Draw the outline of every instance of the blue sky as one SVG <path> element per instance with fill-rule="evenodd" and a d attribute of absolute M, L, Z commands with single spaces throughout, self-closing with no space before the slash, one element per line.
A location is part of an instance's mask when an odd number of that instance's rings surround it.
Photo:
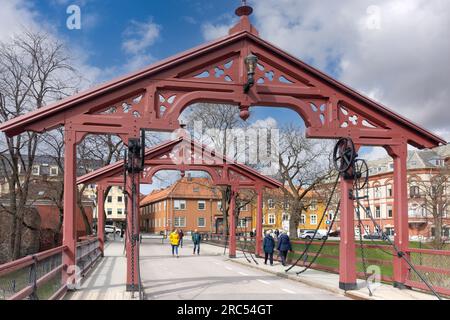
<path fill-rule="evenodd" d="M 105 81 L 117 76 L 130 72 L 138 68 L 189 49 L 205 42 L 208 25 L 212 26 L 213 35 L 217 24 L 230 25 L 235 21 L 234 11 L 241 1 L 236 0 L 174 0 L 130 1 L 108 0 L 104 1 L 86 0 L 38 0 L 32 6 L 41 19 L 52 26 L 59 35 L 71 46 L 82 52 L 86 56 L 84 62 L 102 70 L 100 77 L 96 80 Z M 125 41 L 131 36 L 130 31 L 140 23 L 150 23 L 158 26 L 158 36 L 146 47 L 138 53 L 131 53 L 123 47 Z M 271 117 L 276 119 L 278 123 L 291 122 L 294 116 L 301 120 L 295 112 L 285 109 L 280 112 L 276 112 L 271 108 L 255 108 L 252 115 L 251 122 Z M 69 30 L 65 24 L 69 16 L 66 12 L 67 7 L 73 4 L 78 5 L 81 10 L 81 30 Z M 145 57 L 144 62 L 134 66 L 130 61 L 139 61 L 140 57 Z M 334 68 L 332 63 L 329 72 Z"/>
<path fill-rule="evenodd" d="M 255 9 L 251 19 L 263 38 L 348 85 L 385 105 L 405 117 L 450 140 L 450 114 L 447 109 L 450 98 L 450 39 L 449 34 L 450 0 L 343 0 L 339 1 L 319 0 L 248 0 Z M 109 80 L 223 35 L 235 22 L 234 10 L 239 4 L 240 0 L 150 0 L 144 1 L 102 0 L 1 0 L 0 15 L 0 41 L 6 41 L 23 26 L 51 31 L 53 36 L 64 42 L 78 60 L 76 65 L 86 78 L 93 83 Z M 273 118 L 280 124 L 287 122 L 303 123 L 295 112 L 285 109 L 255 108 L 251 121 Z M 67 30 L 67 7 L 73 4 L 81 7 L 82 30 Z M 371 158 L 385 155 L 385 151 L 369 151 Z"/>
<path fill-rule="evenodd" d="M 130 1 L 108 0 L 60 1 L 39 0 L 33 5 L 40 15 L 57 28 L 57 31 L 75 45 L 82 47 L 89 52 L 89 62 L 98 67 L 105 68 L 120 65 L 126 59 L 125 52 L 121 49 L 124 38 L 124 33 L 130 26 L 131 21 L 143 22 L 150 20 L 161 27 L 160 36 L 148 51 L 153 56 L 159 60 L 198 45 L 204 42 L 201 29 L 202 25 L 205 21 L 217 22 L 226 15 L 232 14 L 239 1 L 216 0 L 212 1 L 200 0 L 174 0 Z M 66 9 L 69 4 L 76 4 L 80 6 L 82 17 L 82 30 L 67 30 L 66 25 L 67 16 Z"/>

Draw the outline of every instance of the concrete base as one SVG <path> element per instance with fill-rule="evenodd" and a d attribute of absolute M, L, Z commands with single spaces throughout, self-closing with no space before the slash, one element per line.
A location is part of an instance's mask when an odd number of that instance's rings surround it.
<path fill-rule="evenodd" d="M 236 255 L 231 255 L 230 253 L 229 258 L 235 259 L 233 258 L 236 258 Z"/>
<path fill-rule="evenodd" d="M 131 284 L 127 284 L 126 287 L 126 291 L 129 292 L 133 292 L 133 291 L 137 292 L 139 290 L 139 286 L 136 284 L 135 283 L 134 288 L 133 290 L 133 285 Z"/>
<path fill-rule="evenodd" d="M 412 288 L 408 286 L 407 286 L 403 283 L 395 282 L 393 282 L 393 287 L 401 290 L 409 290 Z"/>
<path fill-rule="evenodd" d="M 339 282 L 339 287 L 340 289 L 345 291 L 356 290 L 358 289 L 356 283 L 345 283 Z"/>

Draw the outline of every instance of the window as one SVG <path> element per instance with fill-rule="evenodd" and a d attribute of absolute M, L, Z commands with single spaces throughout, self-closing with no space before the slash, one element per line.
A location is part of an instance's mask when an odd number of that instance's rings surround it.
<path fill-rule="evenodd" d="M 206 208 L 206 201 L 202 200 L 200 201 L 198 201 L 198 210 L 205 210 Z"/>
<path fill-rule="evenodd" d="M 369 225 L 365 225 L 364 228 L 365 229 L 364 232 L 366 234 L 370 234 L 370 226 Z"/>
<path fill-rule="evenodd" d="M 175 217 L 174 226 L 177 227 L 186 227 L 186 221 L 185 217 Z"/>
<path fill-rule="evenodd" d="M 123 201 L 123 197 L 122 196 L 118 196 L 117 198 L 117 202 L 120 203 L 124 202 Z"/>
<path fill-rule="evenodd" d="M 247 228 L 247 219 L 240 219 L 239 222 L 239 226 L 237 227 L 242 228 Z"/>
<path fill-rule="evenodd" d="M 289 202 L 290 201 L 286 200 L 284 202 L 284 209 L 287 210 L 289 209 Z"/>
<path fill-rule="evenodd" d="M 269 209 L 273 209 L 275 207 L 275 203 L 273 199 L 269 199 L 268 202 Z"/>
<path fill-rule="evenodd" d="M 394 236 L 395 230 L 394 232 L 394 228 L 388 227 L 385 228 L 386 232 L 385 232 L 387 236 Z"/>
<path fill-rule="evenodd" d="M 359 227 L 355 227 L 354 229 L 355 233 L 355 236 L 359 236 L 360 234 L 360 228 Z"/>
<path fill-rule="evenodd" d="M 420 193 L 420 191 L 419 186 L 410 186 L 410 197 L 415 198 L 413 197 L 418 197 Z"/>
<path fill-rule="evenodd" d="M 375 218 L 380 218 L 381 216 L 381 210 L 380 206 L 376 206 L 375 209 Z"/>
<path fill-rule="evenodd" d="M 301 215 L 300 224 L 304 224 L 302 225 L 306 224 L 306 215 L 304 214 Z"/>
<path fill-rule="evenodd" d="M 32 167 L 32 175 L 39 175 L 40 173 L 40 166 L 36 165 Z"/>
<path fill-rule="evenodd" d="M 198 224 L 197 222 L 198 227 L 204 228 L 205 226 L 206 228 L 206 222 L 204 217 L 200 217 L 199 219 L 198 217 Z"/>
<path fill-rule="evenodd" d="M 388 197 L 392 197 L 393 196 L 392 185 L 388 185 L 387 188 L 387 195 Z"/>
<path fill-rule="evenodd" d="M 284 222 L 285 220 L 285 222 L 289 221 L 289 215 L 287 214 L 283 214 L 282 218 Z"/>
<path fill-rule="evenodd" d="M 51 167 L 50 170 L 50 176 L 57 176 L 58 174 L 58 167 Z"/>
<path fill-rule="evenodd" d="M 317 215 L 313 214 L 315 215 L 311 215 L 310 217 L 311 225 L 317 225 Z"/>
<path fill-rule="evenodd" d="M 222 210 L 222 203 L 223 202 L 219 201 L 218 200 L 217 205 L 218 210 Z"/>
<path fill-rule="evenodd" d="M 110 203 L 112 203 L 112 196 L 108 196 L 107 198 L 107 202 Z"/>
<path fill-rule="evenodd" d="M 184 200 L 174 200 L 174 209 L 177 210 L 185 210 L 186 208 L 186 201 Z"/>
<path fill-rule="evenodd" d="M 371 214 L 370 213 L 370 207 L 366 207 L 365 210 L 365 218 L 370 218 Z"/>
<path fill-rule="evenodd" d="M 378 186 L 373 187 L 375 188 L 375 198 L 381 198 L 381 188 Z"/>
<path fill-rule="evenodd" d="M 272 214 L 268 216 L 268 224 L 270 225 L 274 225 L 275 223 L 275 215 Z"/>
<path fill-rule="evenodd" d="M 392 206 L 388 206 L 387 208 L 388 218 L 392 218 L 393 216 L 393 210 Z"/>
<path fill-rule="evenodd" d="M 317 210 L 317 202 L 316 201 L 312 201 L 310 205 L 310 209 L 313 210 Z"/>
<path fill-rule="evenodd" d="M 391 163 L 390 162 L 389 167 L 392 171 L 394 169 L 394 165 L 395 164 Z"/>
<path fill-rule="evenodd" d="M 117 210 L 117 214 L 120 215 L 124 214 L 123 213 L 123 209 L 122 208 L 118 208 Z"/>
<path fill-rule="evenodd" d="M 328 220 L 331 221 L 333 220 L 334 214 L 331 210 L 330 213 L 328 215 Z"/>
<path fill-rule="evenodd" d="M 112 215 L 112 210 L 113 209 L 109 208 L 107 210 L 107 215 L 110 215 L 108 216 Z"/>

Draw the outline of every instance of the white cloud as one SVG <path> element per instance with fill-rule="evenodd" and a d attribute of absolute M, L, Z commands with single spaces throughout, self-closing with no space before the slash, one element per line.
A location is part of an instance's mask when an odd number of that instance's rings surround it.
<path fill-rule="evenodd" d="M 447 132 L 450 121 L 450 114 L 448 104 L 450 100 L 450 2 L 446 0 L 379 0 L 374 7 L 372 1 L 351 0 L 341 1 L 317 1 L 295 0 L 266 0 L 254 2 L 256 25 L 263 37 L 318 68 L 336 74 L 339 79 L 408 118 L 437 132 Z"/>
<path fill-rule="evenodd" d="M 209 21 L 202 24 L 201 26 L 201 30 L 204 40 L 208 41 L 215 40 L 221 37 L 228 35 L 230 29 L 238 22 L 238 18 L 236 16 L 229 14 L 224 14 L 215 19 L 214 22 Z"/>
<path fill-rule="evenodd" d="M 51 39 L 60 41 L 65 44 L 68 55 L 72 58 L 72 65 L 83 78 L 80 84 L 81 89 L 85 89 L 101 81 L 107 80 L 107 76 L 111 74 L 110 70 L 104 70 L 92 65 L 88 63 L 89 55 L 84 48 L 82 48 L 71 42 L 69 38 L 64 38 L 56 32 L 55 27 L 46 22 L 35 9 L 34 4 L 28 1 L 22 0 L 2 0 L 0 15 L 0 41 L 8 42 L 14 35 L 19 34 L 25 30 L 30 30 L 38 32 L 45 32 Z"/>
<path fill-rule="evenodd" d="M 160 34 L 161 27 L 157 24 L 153 23 L 152 19 L 148 20 L 150 21 L 145 22 L 131 21 L 131 25 L 126 29 L 124 33 L 125 39 L 122 46 L 126 53 L 137 55 L 135 54 L 141 54 L 151 46 L 153 45 L 158 38 Z"/>
<path fill-rule="evenodd" d="M 271 117 L 269 117 L 265 119 L 260 120 L 262 119 L 256 121 L 249 126 L 252 128 L 257 128 L 274 129 L 278 128 L 278 125 L 277 120 Z"/>
<path fill-rule="evenodd" d="M 209 41 L 217 39 L 226 35 L 227 35 L 230 29 L 233 25 L 234 24 L 219 24 L 215 25 L 211 23 L 204 23 L 201 28 L 203 37 L 206 41 Z"/>

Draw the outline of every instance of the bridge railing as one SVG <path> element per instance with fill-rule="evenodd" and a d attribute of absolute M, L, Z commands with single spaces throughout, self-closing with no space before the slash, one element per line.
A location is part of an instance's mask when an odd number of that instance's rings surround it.
<path fill-rule="evenodd" d="M 54 300 L 62 298 L 67 290 L 66 283 L 63 283 L 63 273 L 67 267 L 62 262 L 62 254 L 68 248 L 65 246 L 61 246 L 56 248 L 25 257 L 2 265 L 0 265 L 0 300 L 31 300 L 35 299 L 44 300 Z M 77 265 L 80 269 L 81 276 L 84 276 L 86 272 L 101 255 L 98 239 L 94 238 L 87 238 L 77 244 Z"/>
<path fill-rule="evenodd" d="M 411 248 L 406 252 L 409 254 L 411 261 L 417 270 L 424 274 L 431 283 L 436 292 L 450 297 L 450 250 L 441 250 L 425 249 Z M 415 272 L 409 271 L 406 285 L 423 290 L 428 290 L 428 288 L 422 283 Z"/>

